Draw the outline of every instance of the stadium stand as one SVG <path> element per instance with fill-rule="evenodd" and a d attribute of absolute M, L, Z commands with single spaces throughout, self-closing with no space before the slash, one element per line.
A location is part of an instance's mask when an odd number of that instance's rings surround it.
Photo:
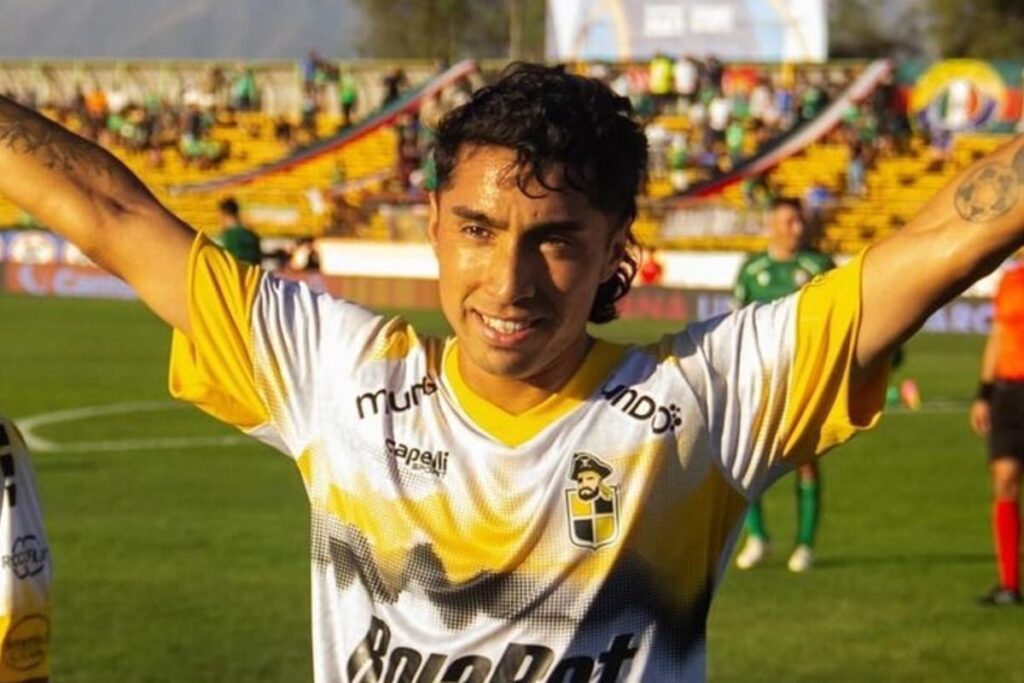
<path fill-rule="evenodd" d="M 835 64 L 795 72 L 793 66 L 734 66 L 718 76 L 700 69 L 698 87 L 692 95 L 652 97 L 647 64 L 618 66 L 582 65 L 576 68 L 608 80 L 646 116 L 652 160 L 648 185 L 635 229 L 642 244 L 671 249 L 743 251 L 763 248 L 760 215 L 770 195 L 805 197 L 814 190 L 830 198 L 820 213 L 820 244 L 827 252 L 854 253 L 901 226 L 952 174 L 999 144 L 1000 135 L 958 135 L 940 157 L 920 133 L 897 144 L 892 141 L 887 101 L 874 92 L 843 113 L 841 124 L 823 139 L 785 158 L 759 178 L 729 185 L 716 197 L 692 203 L 671 202 L 681 191 L 749 160 L 816 117 L 864 71 L 865 64 Z M 253 71 L 236 67 L 238 75 L 221 77 L 223 94 L 203 95 L 182 87 L 177 101 L 133 102 L 110 109 L 98 130 L 90 129 L 89 100 L 100 88 L 80 94 L 82 109 L 42 102 L 44 113 L 108 145 L 175 212 L 199 230 L 218 231 L 217 205 L 225 196 L 235 196 L 242 205 L 247 223 L 262 235 L 296 238 L 329 234 L 380 240 L 422 240 L 425 226 L 424 183 L 429 184 L 429 124 L 440 112 L 406 115 L 282 173 L 256 177 L 245 184 L 219 188 L 216 182 L 294 157 L 297 151 L 337 135 L 343 119 L 332 92 L 309 90 L 289 114 L 277 112 L 267 103 L 296 99 L 268 92 L 260 99 L 253 94 Z M 29 225 L 31 220 L 0 199 L 0 226 Z M 148 117 L 167 122 L 159 141 L 140 140 L 137 130 L 151 126 Z M 716 98 L 728 99 L 728 124 L 712 124 L 710 113 Z M 851 161 L 863 149 L 863 187 L 852 187 Z M 237 111 L 225 105 L 238 99 L 239 83 L 245 83 L 251 105 Z M 126 97 L 113 84 L 101 93 L 107 103 Z M 174 188 L 210 184 L 209 192 L 181 193 Z M 363 84 L 376 82 L 388 68 L 362 74 Z M 362 101 L 375 102 L 381 94 L 362 86 Z M 412 76 L 419 85 L 433 74 L 423 70 Z M 444 108 L 458 102 L 445 90 Z M 374 116 L 368 105 L 355 115 Z M 20 98 L 33 105 L 34 95 Z M 330 83 L 331 73 L 317 83 Z"/>

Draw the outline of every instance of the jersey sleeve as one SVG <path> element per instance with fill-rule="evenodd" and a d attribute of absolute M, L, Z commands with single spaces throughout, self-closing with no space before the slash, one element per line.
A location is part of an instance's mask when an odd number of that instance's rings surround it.
<path fill-rule="evenodd" d="M 194 242 L 188 265 L 188 303 L 191 338 L 176 329 L 173 334 L 169 375 L 169 390 L 175 398 L 191 402 L 216 418 L 234 426 L 297 458 L 312 438 L 315 413 L 324 380 L 320 349 L 326 336 L 338 342 L 332 345 L 333 354 L 358 353 L 363 346 L 356 337 L 367 337 L 379 324 L 379 318 L 355 305 L 331 299 L 328 295 L 315 293 L 304 284 L 276 278 L 255 267 L 237 261 L 202 235 Z"/>
<path fill-rule="evenodd" d="M 691 327 L 686 333 L 703 367 L 702 376 L 706 424 L 711 450 L 732 484 L 753 497 L 778 476 L 795 466 L 812 460 L 876 422 L 884 404 L 887 368 L 881 370 L 855 393 L 849 382 L 855 361 L 855 343 L 860 321 L 860 285 L 862 256 L 847 265 L 816 278 L 798 293 L 769 304 L 749 306 L 729 315 Z"/>

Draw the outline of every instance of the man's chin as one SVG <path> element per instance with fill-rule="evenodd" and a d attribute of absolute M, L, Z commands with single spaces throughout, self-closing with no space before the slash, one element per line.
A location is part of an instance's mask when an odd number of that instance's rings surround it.
<path fill-rule="evenodd" d="M 487 348 L 483 353 L 482 362 L 476 363 L 479 368 L 494 376 L 514 380 L 526 380 L 538 372 L 538 355 L 524 350 L 514 349 L 501 349 Z"/>

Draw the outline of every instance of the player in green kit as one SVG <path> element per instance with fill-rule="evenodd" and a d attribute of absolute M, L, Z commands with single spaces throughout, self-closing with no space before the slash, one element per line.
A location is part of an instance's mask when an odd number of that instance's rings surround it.
<path fill-rule="evenodd" d="M 800 201 L 792 198 L 779 198 L 774 201 L 770 219 L 769 245 L 767 251 L 753 254 L 741 267 L 735 288 L 735 297 L 739 306 L 757 302 L 766 303 L 795 292 L 814 277 L 836 267 L 830 257 L 808 246 L 806 230 Z M 813 546 L 820 513 L 820 477 L 816 462 L 800 465 L 797 474 L 797 500 L 798 526 L 796 547 L 788 562 L 788 568 L 795 572 L 804 572 L 813 565 Z M 754 500 L 748 510 L 745 523 L 747 539 L 736 560 L 739 569 L 751 569 L 763 560 L 771 549 L 760 500 Z"/>

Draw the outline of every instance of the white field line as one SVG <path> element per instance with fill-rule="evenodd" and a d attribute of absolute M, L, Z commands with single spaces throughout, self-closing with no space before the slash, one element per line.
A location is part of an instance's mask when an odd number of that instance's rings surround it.
<path fill-rule="evenodd" d="M 251 438 L 241 435 L 204 437 L 174 437 L 110 440 L 90 440 L 70 442 L 57 442 L 42 438 L 35 433 L 35 429 L 43 426 L 104 416 L 182 409 L 188 407 L 175 401 L 136 401 L 83 407 L 40 414 L 14 420 L 25 438 L 29 450 L 37 453 L 50 452 L 90 452 L 171 449 L 234 446 L 252 442 Z"/>
<path fill-rule="evenodd" d="M 926 415 L 960 413 L 967 413 L 970 407 L 970 401 L 958 400 L 942 400 L 936 401 L 924 402 L 919 410 L 912 410 L 903 405 L 889 406 L 884 409 L 883 416 L 909 415 Z"/>

